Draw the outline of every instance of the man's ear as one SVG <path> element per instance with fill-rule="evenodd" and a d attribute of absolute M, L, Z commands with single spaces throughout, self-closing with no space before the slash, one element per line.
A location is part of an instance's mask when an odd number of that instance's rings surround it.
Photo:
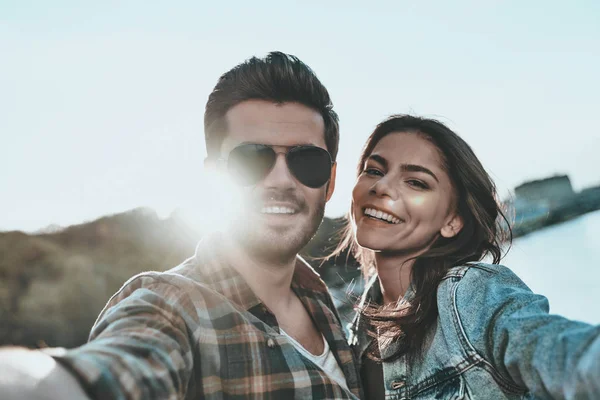
<path fill-rule="evenodd" d="M 337 163 L 334 162 L 332 166 L 330 178 L 329 183 L 328 181 L 326 196 L 326 201 L 330 200 L 333 194 L 335 188 L 335 184 L 336 174 Z"/>
<path fill-rule="evenodd" d="M 451 238 L 457 235 L 462 229 L 464 225 L 464 222 L 461 216 L 455 213 L 442 228 L 440 232 L 443 237 L 447 238 Z"/>

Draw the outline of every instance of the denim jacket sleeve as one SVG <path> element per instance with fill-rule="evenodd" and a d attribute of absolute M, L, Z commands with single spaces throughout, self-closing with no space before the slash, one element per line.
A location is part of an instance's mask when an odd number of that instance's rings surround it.
<path fill-rule="evenodd" d="M 505 379 L 527 390 L 537 398 L 600 398 L 600 326 L 594 326 L 549 314 L 549 305 L 546 297 L 534 293 L 508 268 L 496 265 L 479 264 L 469 268 L 456 288 L 455 310 L 467 344 L 481 355 L 490 368 Z"/>

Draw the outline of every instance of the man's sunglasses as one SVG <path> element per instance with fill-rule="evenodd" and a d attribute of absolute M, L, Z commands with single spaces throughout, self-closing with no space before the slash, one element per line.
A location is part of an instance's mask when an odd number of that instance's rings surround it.
<path fill-rule="evenodd" d="M 226 162 L 228 171 L 241 185 L 248 186 L 256 184 L 266 177 L 275 165 L 277 154 L 272 147 L 262 144 L 243 144 L 230 151 L 228 160 L 218 159 Z M 305 186 L 312 188 L 319 188 L 329 181 L 333 162 L 329 152 L 318 146 L 302 145 L 287 147 L 285 154 L 287 166 L 294 177 Z"/>

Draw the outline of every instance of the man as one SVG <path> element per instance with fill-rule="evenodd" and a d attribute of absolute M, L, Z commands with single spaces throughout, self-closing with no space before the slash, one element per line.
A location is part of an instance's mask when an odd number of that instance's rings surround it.
<path fill-rule="evenodd" d="M 120 399 L 155 399 L 290 398 L 346 399 L 359 397 L 359 385 L 352 353 L 345 340 L 338 316 L 323 281 L 297 254 L 315 233 L 324 215 L 324 207 L 334 191 L 338 138 L 338 122 L 327 91 L 310 69 L 295 57 L 274 51 L 262 59 L 253 58 L 233 68 L 221 77 L 208 99 L 205 114 L 205 133 L 208 156 L 204 166 L 213 171 L 226 170 L 236 183 L 244 201 L 224 230 L 202 239 L 194 256 L 166 273 L 146 272 L 131 279 L 110 300 L 93 327 L 88 345 L 68 351 L 50 351 L 52 358 L 43 353 L 22 350 L 4 351 L 4 359 L 19 359 L 25 368 L 9 362 L 13 379 L 6 378 L 0 389 L 18 398 L 32 398 L 36 391 L 40 398 L 51 393 L 65 398 Z M 27 369 L 32 362 L 41 367 L 37 375 Z M 14 378 L 34 383 L 14 384 Z"/>

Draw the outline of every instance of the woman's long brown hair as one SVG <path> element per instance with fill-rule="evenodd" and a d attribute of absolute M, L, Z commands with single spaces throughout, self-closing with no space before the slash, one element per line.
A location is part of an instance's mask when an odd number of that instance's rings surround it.
<path fill-rule="evenodd" d="M 384 361 L 391 361 L 406 353 L 412 357 L 419 355 L 427 332 L 437 318 L 437 288 L 449 268 L 471 261 L 479 261 L 489 255 L 495 265 L 502 259 L 501 245 L 512 240 L 510 225 L 497 200 L 496 187 L 469 145 L 455 133 L 439 121 L 407 115 L 394 115 L 379 124 L 367 140 L 358 165 L 358 176 L 362 173 L 366 161 L 379 141 L 388 134 L 403 132 L 417 134 L 433 143 L 438 149 L 442 157 L 443 167 L 450 177 L 456 196 L 456 209 L 464 224 L 459 234 L 452 238 L 439 237 L 426 252 L 414 258 L 411 279 L 415 294 L 410 303 L 402 302 L 392 308 L 368 303 L 359 310 L 366 321 L 370 335 L 382 337 L 385 343 L 396 343 L 398 350 L 386 357 Z M 345 249 L 350 249 L 361 266 L 365 280 L 374 274 L 374 251 L 358 246 L 352 227 L 352 214 L 348 215 L 348 223 L 344 229 L 341 240 L 331 257 L 341 254 Z M 367 354 L 377 360 L 382 360 L 376 339 Z"/>

